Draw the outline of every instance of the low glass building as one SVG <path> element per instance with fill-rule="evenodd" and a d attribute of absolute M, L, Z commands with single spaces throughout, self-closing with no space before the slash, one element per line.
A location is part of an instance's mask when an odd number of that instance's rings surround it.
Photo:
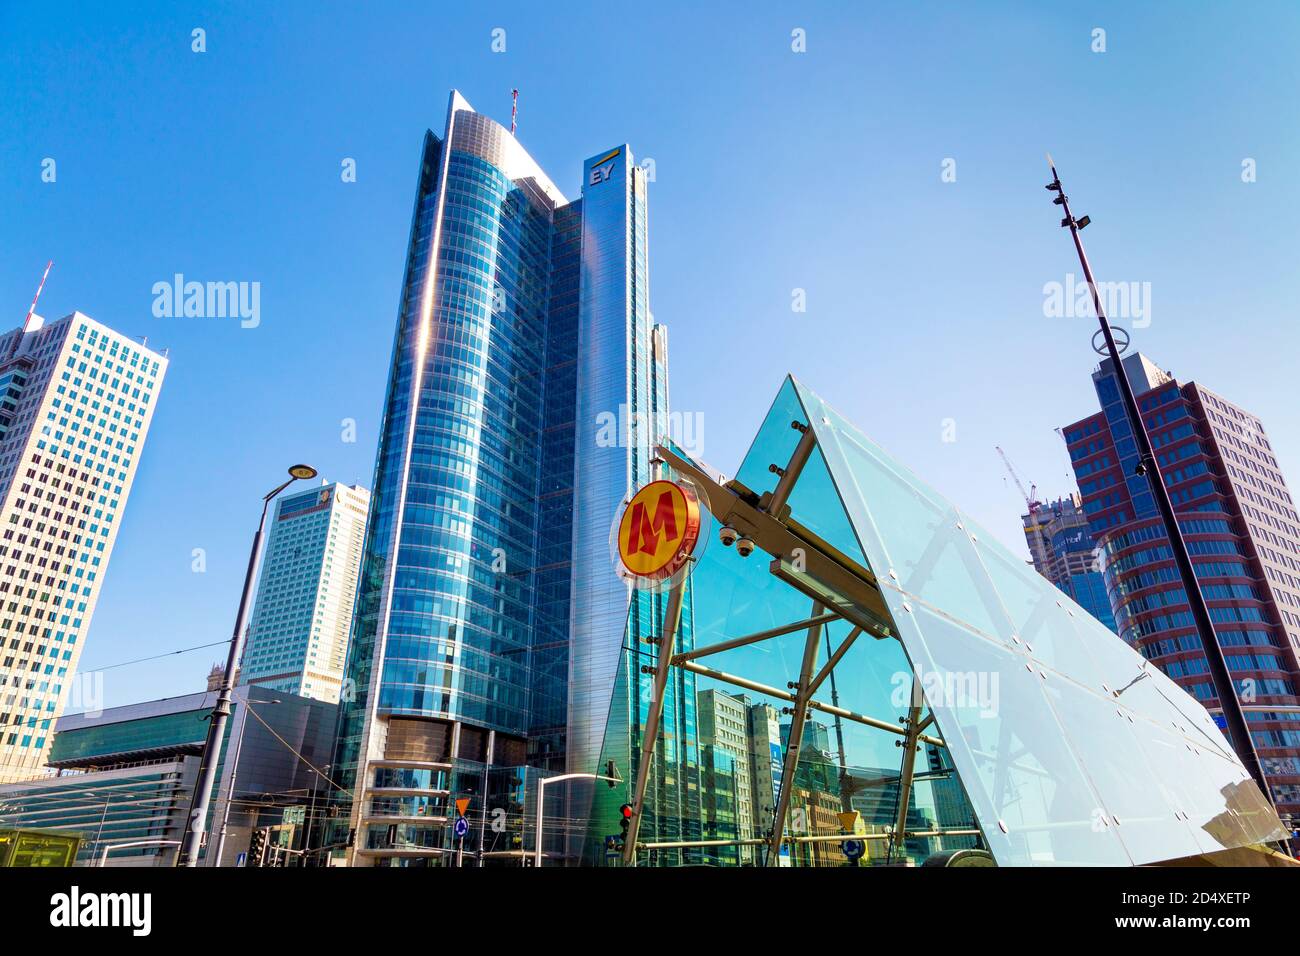
<path fill-rule="evenodd" d="M 64 715 L 57 724 L 49 760 L 51 776 L 0 786 L 0 827 L 55 829 L 81 834 L 79 865 L 173 866 L 190 809 L 215 692 L 208 692 L 115 707 L 99 713 Z M 256 686 L 236 687 L 234 707 L 221 753 L 208 826 L 209 839 L 199 865 L 240 865 L 255 827 L 282 824 L 286 808 L 295 808 L 304 820 L 293 837 L 299 850 L 307 821 L 325 814 L 327 786 L 305 761 L 327 771 L 337 710 L 335 705 Z"/>
<path fill-rule="evenodd" d="M 645 710 L 610 716 L 606 751 L 628 761 L 624 782 L 600 795 L 591 823 L 592 842 L 607 848 L 587 862 L 628 865 L 970 865 L 1139 865 L 1177 861 L 1288 862 L 1275 848 L 1288 834 L 1204 707 L 1098 621 L 795 380 L 786 380 L 735 479 L 727 482 L 670 446 L 659 448 L 661 475 L 691 488 L 712 515 L 687 577 L 691 598 L 679 629 L 648 638 L 643 628 L 629 626 L 622 649 L 649 700 L 680 673 L 694 676 L 698 693 L 728 693 L 745 704 L 748 781 L 736 781 L 740 740 L 714 733 L 704 748 L 695 820 L 665 813 L 650 766 L 682 744 L 678 729 Z M 618 847 L 618 807 L 634 805 L 628 839 Z M 747 783 L 751 797 L 748 825 L 741 825 L 737 795 Z"/>

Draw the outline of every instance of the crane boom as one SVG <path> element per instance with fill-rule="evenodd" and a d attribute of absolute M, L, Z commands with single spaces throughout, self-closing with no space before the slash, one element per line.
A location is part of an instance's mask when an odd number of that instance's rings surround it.
<path fill-rule="evenodd" d="M 1031 490 L 1027 492 L 1021 479 L 1015 470 L 1009 458 L 1000 446 L 994 446 L 1025 501 L 1030 514 L 1036 513 L 1042 505 L 1037 499 L 1036 492 L 1036 484 L 1031 486 Z"/>

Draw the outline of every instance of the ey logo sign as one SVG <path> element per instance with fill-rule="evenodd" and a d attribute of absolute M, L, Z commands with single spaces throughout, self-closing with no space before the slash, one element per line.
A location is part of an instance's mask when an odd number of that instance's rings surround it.
<path fill-rule="evenodd" d="M 636 578 L 657 581 L 670 577 L 686 565 L 699 539 L 701 524 L 700 505 L 693 491 L 672 481 L 661 480 L 650 483 L 639 490 L 627 505 L 619 522 L 617 544 L 619 557 L 624 569 Z"/>
<path fill-rule="evenodd" d="M 607 181 L 611 178 L 614 167 L 614 161 L 622 149 L 616 149 L 595 161 L 590 172 L 589 184 L 594 186 Z"/>

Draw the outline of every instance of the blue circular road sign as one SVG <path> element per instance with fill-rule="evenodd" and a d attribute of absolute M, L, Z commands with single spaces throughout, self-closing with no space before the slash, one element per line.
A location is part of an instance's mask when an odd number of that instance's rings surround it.
<path fill-rule="evenodd" d="M 865 842 L 860 840 L 846 840 L 841 843 L 842 851 L 848 859 L 852 860 L 857 859 L 863 856 L 865 852 Z"/>
<path fill-rule="evenodd" d="M 453 830 L 456 837 L 461 838 L 465 837 L 469 830 L 469 825 L 467 820 L 463 817 L 458 817 L 455 822 Z"/>

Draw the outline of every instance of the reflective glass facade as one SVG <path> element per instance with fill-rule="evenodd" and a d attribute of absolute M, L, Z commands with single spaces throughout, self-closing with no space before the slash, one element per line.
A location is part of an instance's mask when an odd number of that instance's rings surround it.
<path fill-rule="evenodd" d="M 629 593 L 609 564 L 609 523 L 621 497 L 648 474 L 653 418 L 667 407 L 665 338 L 649 313 L 645 176 L 626 145 L 599 153 L 584 164 L 582 198 L 568 201 L 510 133 L 452 93 L 444 135 L 426 134 L 384 413 L 340 726 L 339 782 L 354 792 L 342 817 L 358 830 L 354 863 L 386 865 L 439 865 L 453 846 L 447 796 L 470 795 L 475 823 L 504 810 L 512 833 L 523 835 L 526 782 L 565 769 L 594 770 L 614 687 Z M 394 804 L 378 779 L 395 770 L 434 774 Z M 590 798 L 589 792 L 555 791 L 557 818 Z M 477 835 L 467 844 L 479 859 L 493 850 Z M 579 853 L 571 832 L 557 852 Z"/>
<path fill-rule="evenodd" d="M 862 841 L 862 864 L 941 861 L 954 851 L 982 849 L 1000 865 L 1140 865 L 1280 839 L 1285 832 L 1205 709 L 1122 641 L 809 391 L 788 379 L 729 490 L 756 502 L 777 486 L 770 465 L 786 466 L 801 438 L 791 422 L 810 428 L 817 444 L 792 490 L 787 524 L 878 589 L 889 618 L 877 637 L 857 636 L 812 699 L 818 701 L 798 741 L 791 741 L 787 703 L 761 689 L 784 692 L 798 676 L 811 639 L 806 628 L 700 658 L 699 692 L 715 689 L 758 701 L 748 725 L 753 825 L 760 842 L 770 822 L 784 763 L 799 754 L 777 861 L 760 844 L 757 861 L 786 865 L 850 865 L 845 840 Z M 746 557 L 713 541 L 699 556 L 692 578 L 691 641 L 698 648 L 807 619 L 815 609 L 808 596 L 774 572 L 770 554 Z M 638 841 L 638 864 L 738 863 L 737 848 L 700 845 L 736 829 L 734 762 L 712 740 L 702 756 L 701 805 L 693 817 L 669 819 L 649 802 Z M 844 616 L 823 626 L 813 668 L 820 668 L 853 632 Z M 906 722 L 923 732 L 913 753 L 897 747 Z M 631 626 L 623 646 L 628 657 L 646 654 Z M 607 739 L 619 745 L 627 730 L 612 717 Z M 855 830 L 847 833 L 839 814 L 856 810 Z M 608 834 L 612 817 L 592 820 L 593 831 Z M 659 750 L 676 744 L 666 729 Z M 613 800 L 629 799 L 631 782 Z"/>

